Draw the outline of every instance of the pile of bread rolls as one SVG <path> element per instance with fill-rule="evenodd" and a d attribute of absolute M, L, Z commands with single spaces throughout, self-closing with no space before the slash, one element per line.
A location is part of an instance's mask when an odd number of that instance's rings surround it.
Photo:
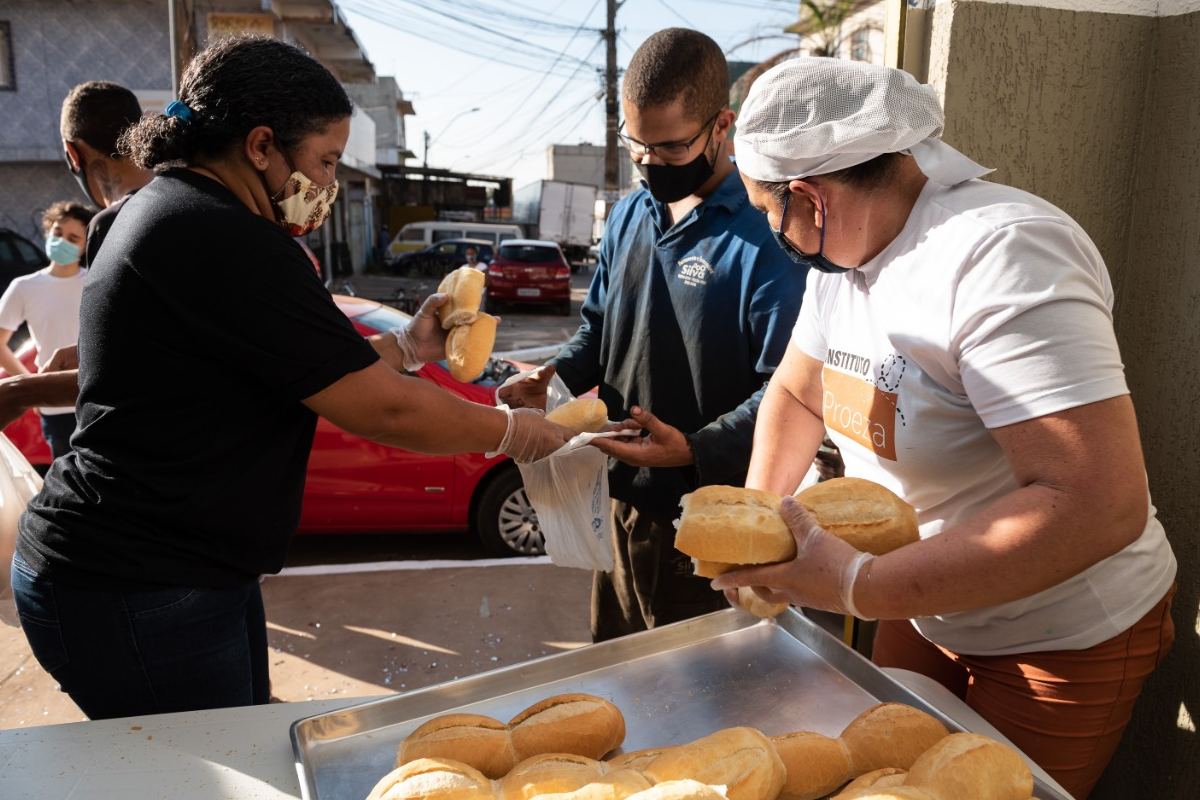
<path fill-rule="evenodd" d="M 506 724 L 486 717 L 455 715 L 434 719 L 418 728 L 399 748 L 396 768 L 379 782 L 367 800 L 718 800 L 817 800 L 841 789 L 836 800 L 907 798 L 931 800 L 1031 800 L 1032 776 L 1021 756 L 1007 746 L 974 734 L 950 734 L 938 720 L 907 705 L 887 703 L 872 707 L 852 721 L 836 739 L 811 732 L 800 732 L 769 738 L 750 726 L 722 729 L 688 744 L 636 751 L 605 761 L 596 760 L 624 740 L 624 721 L 615 705 L 589 695 L 562 695 L 532 706 Z"/>
<path fill-rule="evenodd" d="M 485 273 L 472 267 L 463 266 L 447 274 L 440 283 L 437 291 L 448 295 L 448 301 L 436 311 L 442 327 L 448 331 L 446 342 L 446 357 L 452 377 L 460 381 L 469 381 L 480 374 L 492 353 L 498 322 L 497 318 L 480 311 L 486 279 Z"/>
<path fill-rule="evenodd" d="M 789 561 L 796 556 L 795 539 L 780 514 L 781 497 L 765 491 L 729 486 L 705 486 L 683 497 L 675 544 L 677 549 L 693 558 L 697 575 L 711 578 L 740 567 Z M 820 482 L 794 495 L 824 529 L 846 541 L 857 550 L 880 556 L 920 538 L 914 508 L 886 488 L 865 479 L 845 477 Z M 766 603 L 746 587 L 739 592 L 739 604 L 761 617 L 772 617 L 783 611 L 787 605 Z"/>

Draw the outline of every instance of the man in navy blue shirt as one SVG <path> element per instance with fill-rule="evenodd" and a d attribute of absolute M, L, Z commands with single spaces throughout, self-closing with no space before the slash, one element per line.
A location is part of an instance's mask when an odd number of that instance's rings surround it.
<path fill-rule="evenodd" d="M 800 304 L 807 273 L 779 250 L 763 217 L 752 207 L 731 156 L 730 135 L 735 114 L 728 108 L 729 82 L 725 59 L 717 43 L 697 31 L 674 28 L 655 33 L 635 53 L 624 78 L 622 138 L 643 178 L 643 187 L 614 205 L 605 229 L 597 265 L 577 333 L 539 375 L 500 393 L 510 405 L 545 406 L 545 387 L 554 369 L 576 396 L 596 386 L 614 419 L 627 412 L 647 434 L 632 440 L 598 439 L 595 445 L 611 456 L 610 476 L 616 569 L 594 575 L 591 621 L 593 639 L 601 641 L 724 608 L 725 598 L 692 573 L 691 559 L 674 548 L 674 525 L 681 496 L 705 484 L 742 485 L 749 462 L 755 418 L 765 384 L 783 356 Z"/>

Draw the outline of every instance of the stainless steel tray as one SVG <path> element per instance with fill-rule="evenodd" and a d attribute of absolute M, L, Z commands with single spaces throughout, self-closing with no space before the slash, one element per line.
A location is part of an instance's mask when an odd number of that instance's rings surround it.
<path fill-rule="evenodd" d="M 730 609 L 632 636 L 300 720 L 290 730 L 304 800 L 364 800 L 376 782 L 393 768 L 396 749 L 407 735 L 430 717 L 451 711 L 485 714 L 504 721 L 546 696 L 568 692 L 585 692 L 608 698 L 622 709 L 626 719 L 625 750 L 687 742 L 727 726 L 750 725 L 772 735 L 807 729 L 836 737 L 856 715 L 879 701 L 903 702 L 932 714 L 954 730 L 962 727 L 793 609 L 765 623 L 737 610 Z M 1034 791 L 1041 800 L 1070 800 L 1039 782 Z"/>

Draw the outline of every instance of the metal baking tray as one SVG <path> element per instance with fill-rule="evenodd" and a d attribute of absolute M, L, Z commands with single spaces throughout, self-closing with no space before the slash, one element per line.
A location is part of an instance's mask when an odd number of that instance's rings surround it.
<path fill-rule="evenodd" d="M 650 631 L 299 720 L 291 726 L 291 737 L 304 800 L 364 800 L 378 780 L 392 769 L 399 742 L 427 719 L 447 712 L 484 714 L 503 721 L 545 697 L 566 692 L 586 692 L 610 699 L 622 710 L 626 720 L 625 750 L 689 742 L 721 728 L 748 724 L 771 736 L 805 729 L 836 737 L 853 718 L 881 700 L 901 702 L 931 713 L 954 731 L 962 727 L 795 610 L 789 610 L 773 621 L 761 621 L 739 610 L 729 609 Z M 1042 800 L 1070 800 L 1037 780 L 1034 793 Z"/>

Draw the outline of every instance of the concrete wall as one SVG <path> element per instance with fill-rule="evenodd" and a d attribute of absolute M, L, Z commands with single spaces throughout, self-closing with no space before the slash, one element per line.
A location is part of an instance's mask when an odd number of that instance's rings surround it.
<path fill-rule="evenodd" d="M 75 84 L 88 80 L 112 80 L 144 94 L 170 89 L 169 49 L 165 5 L 157 0 L 63 0 L 53 3 L 36 0 L 4 0 L 0 5 L 0 20 L 10 22 L 17 90 L 0 92 L 0 226 L 11 227 L 40 242 L 40 213 L 50 203 L 60 199 L 85 200 L 64 165 L 58 125 L 62 100 Z"/>
<path fill-rule="evenodd" d="M 1159 18 L 1153 67 L 1147 82 L 1136 173 L 1132 182 L 1132 215 L 1121 280 L 1116 286 L 1119 309 L 1116 325 L 1137 407 L 1154 498 L 1180 564 L 1175 619 L 1177 637 L 1174 652 L 1146 688 L 1122 748 L 1106 775 L 1100 800 L 1129 797 L 1190 798 L 1200 797 L 1200 738 L 1195 731 L 1200 712 L 1200 454 L 1200 240 L 1200 12 Z"/>
<path fill-rule="evenodd" d="M 911 62 L 941 92 L 947 113 L 946 140 L 997 171 L 991 178 L 1044 196 L 1077 218 L 1100 247 L 1114 281 L 1116 326 L 1138 415 L 1153 498 L 1179 560 L 1179 588 L 1173 613 L 1178 635 L 1175 648 L 1146 687 L 1118 753 L 1092 798 L 1192 798 L 1200 796 L 1200 743 L 1193 720 L 1200 717 L 1200 578 L 1200 456 L 1200 212 L 1200 9 L 1195 1 L 1046 0 L 1057 8 L 962 0 L 936 4 L 911 20 L 929 44 L 924 57 Z"/>

